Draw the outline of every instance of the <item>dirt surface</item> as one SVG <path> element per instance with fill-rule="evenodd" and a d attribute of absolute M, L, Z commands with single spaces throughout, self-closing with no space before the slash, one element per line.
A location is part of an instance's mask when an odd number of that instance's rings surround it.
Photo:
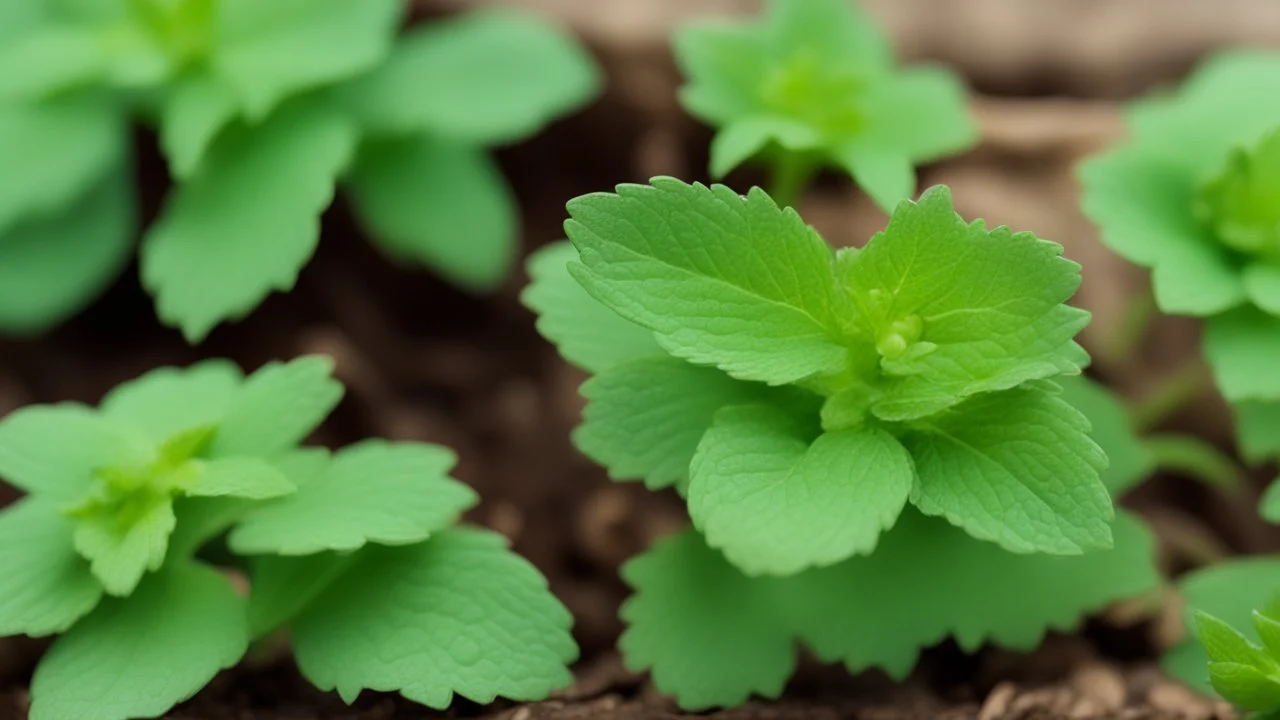
<path fill-rule="evenodd" d="M 290 295 L 274 295 L 246 321 L 217 329 L 201 348 L 187 348 L 176 331 L 160 328 L 133 266 L 94 308 L 45 338 L 0 341 L 0 414 L 27 402 L 94 401 L 110 387 L 154 366 L 226 355 L 249 369 L 271 359 L 318 351 L 332 355 L 349 393 L 315 440 L 336 447 L 370 436 L 440 442 L 459 452 L 458 475 L 485 498 L 470 519 L 502 532 L 549 577 L 553 589 L 574 614 L 583 656 L 576 686 L 547 703 L 480 708 L 460 701 L 446 717 L 558 720 L 686 717 L 622 667 L 610 649 L 621 627 L 615 613 L 626 592 L 615 573 L 620 563 L 687 521 L 677 498 L 611 482 L 568 441 L 579 411 L 579 373 L 564 365 L 534 330 L 532 316 L 517 301 L 527 277 L 518 271 L 494 297 L 469 297 L 420 269 L 394 267 L 363 242 L 340 202 L 326 217 L 320 250 Z M 1197 350 L 1195 323 L 1161 319 L 1134 352 L 1115 353 L 1113 339 L 1130 297 L 1143 290 L 1144 275 L 1107 254 L 1079 210 L 1072 164 L 1121 135 L 1117 99 L 1176 78 L 1206 50 L 1229 42 L 1280 43 L 1280 6 L 1269 0 L 1051 0 L 1036 4 L 1017 0 L 876 0 L 872 4 L 909 56 L 952 62 L 982 93 L 973 104 L 983 130 L 982 146 L 961 158 L 923 169 L 922 184 L 948 183 L 962 214 L 1025 229 L 1064 244 L 1087 278 L 1076 301 L 1096 315 L 1083 340 L 1096 357 L 1095 374 L 1127 395 L 1139 396 Z M 1177 608 L 1115 608 L 1079 637 L 1056 637 L 1029 657 L 989 650 L 967 658 L 948 645 L 930 652 L 909 684 L 893 684 L 874 674 L 850 678 L 839 669 L 805 665 L 782 700 L 698 716 L 739 720 L 771 718 L 1226 718 L 1228 709 L 1190 694 L 1154 671 L 1151 658 L 1177 638 Z M 664 42 L 673 24 L 687 15 L 747 11 L 754 3 L 728 0 L 527 0 L 518 4 L 553 12 L 589 40 L 609 74 L 606 98 L 526 144 L 499 152 L 524 210 L 525 251 L 559 237 L 565 199 L 663 173 L 704 181 L 708 132 L 682 114 L 673 100 L 677 78 Z M 1280 535 L 1255 517 L 1256 491 L 1226 498 L 1179 477 L 1157 478 L 1129 499 L 1158 529 L 1162 564 L 1171 574 L 1217 554 L 1280 550 Z M 320 718 L 421 718 L 442 716 L 388 695 L 367 695 L 350 708 L 306 685 L 286 658 L 228 672 L 168 717 L 249 720 Z M 835 245 L 861 244 L 885 217 L 843 179 L 825 176 L 801 205 L 801 213 Z M 25 686 L 41 643 L 0 639 L 0 720 L 25 717 Z M 1225 408 L 1205 396 L 1172 423 L 1227 445 Z M 166 179 L 153 152 L 138 171 L 153 212 Z M 480 0 L 433 0 L 422 5 L 428 14 L 481 4 Z M 740 187 L 760 179 L 745 171 L 729 179 Z"/>

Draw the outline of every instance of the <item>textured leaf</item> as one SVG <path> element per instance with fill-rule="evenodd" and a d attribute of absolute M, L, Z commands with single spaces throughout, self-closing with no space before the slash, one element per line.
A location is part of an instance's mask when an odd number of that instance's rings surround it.
<path fill-rule="evenodd" d="M 111 177 L 68 206 L 49 215 L 31 216 L 0 231 L 0 328 L 17 333 L 38 332 L 54 326 L 86 306 L 116 278 L 131 257 L 136 223 L 132 182 Z"/>
<path fill-rule="evenodd" d="M 442 447 L 419 443 L 391 443 L 375 440 L 358 443 L 334 455 L 325 472 L 301 484 L 298 492 L 256 509 L 234 530 L 230 538 L 231 548 L 242 554 L 304 555 L 325 550 L 351 551 L 370 543 L 400 545 L 419 542 L 451 526 L 465 510 L 477 503 L 476 493 L 446 475 L 456 460 L 453 453 Z"/>
<path fill-rule="evenodd" d="M 350 78 L 375 67 L 389 53 L 403 6 L 395 0 L 274 0 L 266 4 L 255 0 L 223 0 L 219 5 L 218 45 L 211 60 L 213 71 L 235 90 L 248 117 L 261 119 L 284 99 L 315 87 Z"/>
<path fill-rule="evenodd" d="M 841 264 L 841 278 L 882 358 L 880 364 L 887 376 L 883 398 L 875 402 L 872 411 L 885 420 L 902 420 L 927 416 L 974 394 L 1014 387 L 1029 380 L 1077 372 L 1088 359 L 1073 339 L 1090 319 L 1086 312 L 1063 305 L 1080 284 L 1079 266 L 1062 258 L 1060 245 L 1039 240 L 1030 233 L 1012 233 L 1004 228 L 987 231 L 980 221 L 968 225 L 954 211 L 949 190 L 939 185 L 926 192 L 918 202 L 899 205 L 885 230 L 872 238 L 861 252 Z"/>
<path fill-rule="evenodd" d="M 144 285 L 156 296 L 157 312 L 164 323 L 178 325 L 189 342 L 200 342 L 217 323 L 243 318 L 273 290 L 291 289 L 302 266 L 310 259 L 319 237 L 319 216 L 333 198 L 335 177 L 347 166 L 355 144 L 354 128 L 343 118 L 314 103 L 293 105 L 276 113 L 261 125 L 231 128 L 209 152 L 198 172 L 173 192 L 162 215 L 143 238 L 141 266 Z"/>
<path fill-rule="evenodd" d="M 875 548 L 882 531 L 892 526 L 908 500 L 914 476 L 911 457 L 897 440 L 882 429 L 866 428 L 825 432 L 810 443 L 810 428 L 767 404 L 728 407 L 716 413 L 693 458 L 688 495 L 690 515 L 710 547 L 721 549 L 732 563 L 750 575 L 790 575 L 809 567 L 829 566 L 853 555 L 870 554 Z"/>
<path fill-rule="evenodd" d="M 561 355 L 569 362 L 585 370 L 598 373 L 615 364 L 638 358 L 666 355 L 649 330 L 623 318 L 590 296 L 569 273 L 569 263 L 578 259 L 577 250 L 567 242 L 555 242 L 536 251 L 528 259 L 527 266 L 531 282 L 521 295 L 521 301 L 538 315 L 537 326 L 539 333 L 556 345 Z"/>
<path fill-rule="evenodd" d="M 481 149 L 421 135 L 364 142 L 348 182 L 355 211 L 377 245 L 395 258 L 422 263 L 471 290 L 492 290 L 507 276 L 515 250 L 516 216 L 515 197 L 495 163 Z"/>
<path fill-rule="evenodd" d="M 1276 358 L 1280 356 L 1280 317 L 1271 316 L 1253 308 L 1241 308 L 1235 311 L 1212 317 L 1207 324 L 1204 339 L 1205 354 L 1213 373 L 1217 387 L 1232 404 L 1244 401 L 1280 401 L 1280 374 L 1274 371 Z"/>
<path fill-rule="evenodd" d="M 268 461 L 257 458 L 221 458 L 208 461 L 199 461 L 199 476 L 193 483 L 183 488 L 185 495 L 199 497 L 233 497 L 259 500 L 291 495 L 297 487 L 279 470 Z"/>
<path fill-rule="evenodd" d="M 254 456 L 269 456 L 294 447 L 317 427 L 338 403 L 343 393 L 343 386 L 332 377 L 333 361 L 323 356 L 306 356 L 287 363 L 272 362 L 261 367 L 244 381 L 227 410 L 209 449 L 209 457 Z"/>
<path fill-rule="evenodd" d="M 669 178 L 657 178 L 651 186 L 619 185 L 616 194 L 595 193 L 570 201 L 566 232 L 581 254 L 582 263 L 569 268 L 592 295 L 624 317 L 651 329 L 669 353 L 697 364 L 713 364 L 737 378 L 784 385 L 813 375 L 838 373 L 846 364 L 847 351 L 840 341 L 840 307 L 832 282 L 832 253 L 820 237 L 791 210 L 780 210 L 764 192 L 754 188 L 746 199 L 724 186 L 687 185 Z"/>
<path fill-rule="evenodd" d="M 1120 400 L 1103 385 L 1083 376 L 1054 378 L 1062 390 L 1061 398 L 1081 413 L 1090 423 L 1089 437 L 1094 440 L 1106 455 L 1109 464 L 1101 473 L 1101 480 L 1115 498 L 1144 480 L 1155 470 L 1155 458 L 1149 446 L 1138 437 L 1128 410 Z"/>
<path fill-rule="evenodd" d="M 160 127 L 160 142 L 173 174 L 182 180 L 191 177 L 220 132 L 234 120 L 238 111 L 237 100 L 232 89 L 216 75 L 201 73 L 186 76 L 175 82 L 161 106 Z"/>
<path fill-rule="evenodd" d="M 1057 398 L 1036 390 L 1018 389 L 976 397 L 947 414 L 934 418 L 903 439 L 916 464 L 917 480 L 910 500 L 926 514 L 943 516 L 976 538 L 993 542 L 1014 553 L 1039 552 L 1071 555 L 1110 547 L 1113 510 L 1108 492 L 1098 474 L 1106 465 L 1105 454 L 1088 436 L 1088 421 L 1073 408 Z"/>
<path fill-rule="evenodd" d="M 235 593 L 226 579 L 214 570 L 182 563 L 149 577 L 129 599 L 105 599 L 100 606 L 55 642 L 37 667 L 31 686 L 31 720 L 59 720 L 72 717 L 87 720 L 117 720 L 129 717 L 157 717 L 204 686 L 221 669 L 235 665 L 249 646 L 244 600 Z"/>
<path fill-rule="evenodd" d="M 1211 662 L 1208 666 L 1210 681 L 1214 688 L 1234 705 L 1247 710 L 1272 711 L 1280 707 L 1280 683 L 1271 676 L 1254 666 L 1227 662 Z"/>
<path fill-rule="evenodd" d="M 601 77 L 590 57 L 571 35 L 531 13 L 506 8 L 478 10 L 410 30 L 401 36 L 388 59 L 373 72 L 354 83 L 347 100 L 369 130 L 379 133 L 425 132 L 470 144 L 504 144 L 528 137 L 555 118 L 583 104 L 598 92 Z"/>
<path fill-rule="evenodd" d="M 172 502 L 168 497 L 149 497 L 114 513 L 97 512 L 76 520 L 73 539 L 76 551 L 90 561 L 90 569 L 108 594 L 120 597 L 127 596 L 134 592 L 145 573 L 159 569 L 164 562 L 170 535 L 177 524 Z"/>
<path fill-rule="evenodd" d="M 101 417 L 88 408 L 73 402 L 53 405 L 31 405 L 10 413 L 0 424 L 0 478 L 26 492 L 64 503 L 74 502 L 89 490 L 95 469 L 112 466 L 133 466 L 150 460 L 155 449 L 145 438 Z"/>
<path fill-rule="evenodd" d="M 102 588 L 89 571 L 88 563 L 75 552 L 72 542 L 73 523 L 62 515 L 55 504 L 38 498 L 27 498 L 0 511 L 0 546 L 9 550 L 0 555 L 0 636 L 23 634 L 41 636 L 65 631 L 97 605 L 102 595 Z"/>
<path fill-rule="evenodd" d="M 449 706 L 455 693 L 483 705 L 501 696 L 516 700 L 536 700 L 571 683 L 572 677 L 565 665 L 577 657 L 577 649 L 568 630 L 572 617 L 547 589 L 545 579 L 529 564 L 508 550 L 500 536 L 476 530 L 449 530 L 424 543 L 395 548 L 369 546 L 341 582 L 332 585 L 289 625 L 299 669 L 321 690 L 335 689 L 350 703 L 362 690 L 397 691 L 408 699 L 439 709 Z"/>
<path fill-rule="evenodd" d="M 103 397 L 100 407 L 101 415 L 111 421 L 127 424 L 144 431 L 154 442 L 164 442 L 176 434 L 199 427 L 219 424 L 233 402 L 242 380 L 242 374 L 233 362 L 223 360 L 206 360 L 184 368 L 170 367 L 157 368 L 114 388 Z"/>

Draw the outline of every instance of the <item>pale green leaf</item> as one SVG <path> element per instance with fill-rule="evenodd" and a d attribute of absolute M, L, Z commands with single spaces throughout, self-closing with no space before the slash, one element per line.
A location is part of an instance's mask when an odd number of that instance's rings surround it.
<path fill-rule="evenodd" d="M 890 212 L 902 201 L 910 199 L 916 188 L 916 176 L 912 162 L 904 154 L 870 144 L 855 144 L 848 147 L 842 147 L 837 152 L 838 162 L 883 211 Z"/>
<path fill-rule="evenodd" d="M 569 263 L 578 259 L 578 251 L 568 242 L 559 241 L 543 247 L 529 257 L 527 267 L 531 282 L 521 295 L 521 301 L 538 315 L 537 326 L 539 333 L 556 345 L 560 353 L 568 362 L 590 372 L 600 372 L 615 364 L 638 358 L 666 355 L 649 330 L 623 318 L 589 295 L 569 273 Z"/>
<path fill-rule="evenodd" d="M 133 501 L 128 507 L 120 507 L 117 512 L 109 513 L 100 510 L 76 519 L 73 537 L 75 550 L 90 562 L 90 570 L 109 595 L 123 597 L 132 594 L 145 574 L 160 568 L 165 558 L 170 536 L 177 524 L 172 501 L 166 496 L 152 496 Z"/>
<path fill-rule="evenodd" d="M 306 356 L 286 363 L 272 362 L 261 367 L 244 381 L 226 411 L 208 451 L 209 457 L 268 456 L 293 448 L 316 428 L 339 402 L 343 394 L 343 386 L 332 377 L 333 361 L 325 356 Z"/>
<path fill-rule="evenodd" d="M 496 164 L 482 149 L 423 135 L 364 142 L 347 182 L 355 212 L 377 245 L 394 258 L 425 264 L 461 286 L 477 291 L 492 290 L 501 283 L 510 268 L 516 247 L 516 200 Z"/>
<path fill-rule="evenodd" d="M 784 122 L 771 117 L 762 117 L 752 116 L 733 121 L 717 132 L 710 145 L 710 174 L 716 178 L 721 178 L 738 165 L 757 154 L 778 136 L 780 129 L 784 130 L 788 127 Z"/>
<path fill-rule="evenodd" d="M 680 102 L 691 114 L 709 123 L 725 126 L 744 117 L 759 114 L 760 107 L 757 97 L 761 79 L 767 74 L 769 58 L 764 50 L 764 37 L 757 27 L 727 22 L 691 24 L 678 27 L 673 36 L 673 51 L 686 81 L 679 91 Z"/>
<path fill-rule="evenodd" d="M 74 502 L 88 492 L 96 469 L 113 466 L 130 467 L 149 461 L 155 448 L 147 439 L 128 428 L 109 421 L 85 406 L 72 403 L 50 405 L 31 405 L 10 413 L 0 423 L 0 478 L 28 493 L 65 503 Z"/>
<path fill-rule="evenodd" d="M 155 443 L 163 442 L 184 431 L 220 423 L 230 407 L 242 381 L 242 375 L 238 367 L 230 361 L 213 359 L 200 362 L 184 368 L 164 367 L 151 370 L 135 379 L 118 385 L 104 396 L 100 405 L 100 412 L 105 418 L 143 430 Z"/>
<path fill-rule="evenodd" d="M 57 93 L 90 83 L 102 73 L 106 64 L 105 48 L 97 33 L 86 27 L 61 24 L 47 24 L 42 27 L 29 30 L 8 43 L 0 44 L 0 102 L 17 103 L 36 101 Z"/>
<path fill-rule="evenodd" d="M 1053 379 L 1062 389 L 1061 398 L 1081 413 L 1090 423 L 1089 437 L 1097 443 L 1108 459 L 1108 465 L 1101 473 L 1101 479 L 1114 498 L 1118 497 L 1127 490 L 1146 479 L 1155 469 L 1155 457 L 1150 447 L 1137 435 L 1128 410 L 1122 402 L 1103 385 L 1082 375 Z"/>
<path fill-rule="evenodd" d="M 246 652 L 249 638 L 244 600 L 235 593 L 227 579 L 211 569 L 189 564 L 177 564 L 151 576 L 128 599 L 108 599 L 54 643 L 38 665 L 31 683 L 31 720 L 121 720 L 134 717 L 158 717 L 202 688 L 219 670 L 235 665 Z"/>
<path fill-rule="evenodd" d="M 287 623 L 294 615 L 303 610 L 331 585 L 341 579 L 346 570 L 363 557 L 360 552 L 346 553 L 319 552 L 310 555 L 300 556 L 260 555 L 250 559 L 250 580 L 251 592 L 248 612 L 251 631 L 255 637 L 261 637 Z"/>
<path fill-rule="evenodd" d="M 979 140 L 976 124 L 968 112 L 965 83 L 956 75 L 938 67 L 922 67 L 898 71 L 872 84 L 868 89 L 866 98 L 860 107 L 865 114 L 865 128 L 858 140 L 859 146 L 896 152 L 911 163 L 927 162 L 964 150 Z M 887 210 L 892 210 L 894 203 L 880 205 Z"/>
<path fill-rule="evenodd" d="M 572 617 L 547 589 L 546 582 L 533 566 L 507 549 L 501 536 L 477 530 L 449 530 L 425 542 L 402 547 L 367 547 L 339 583 L 333 584 L 289 624 L 299 670 L 321 690 L 335 689 L 350 703 L 363 689 L 398 692 L 405 697 L 440 710 L 450 704 L 455 694 L 485 705 L 500 696 L 516 700 L 537 700 L 573 682 L 566 664 L 577 658 L 577 648 L 569 632 Z"/>
<path fill-rule="evenodd" d="M 1263 650 L 1228 624 L 1202 611 L 1195 611 L 1192 615 L 1197 637 L 1208 655 L 1210 664 L 1219 662 L 1250 665 L 1260 670 L 1269 671 L 1280 668 Z"/>
<path fill-rule="evenodd" d="M 535 14 L 511 8 L 489 8 L 413 28 L 400 37 L 389 58 L 374 71 L 354 83 L 345 98 L 370 131 L 378 133 L 403 133 L 426 132 L 469 144 L 486 145 L 510 143 L 532 135 L 549 122 L 583 104 L 598 92 L 601 79 L 592 59 L 570 34 Z"/>
<path fill-rule="evenodd" d="M 841 340 L 842 304 L 834 291 L 832 251 L 791 209 L 782 210 L 758 187 L 744 198 L 725 186 L 687 185 L 671 178 L 655 178 L 651 186 L 619 185 L 616 194 L 597 193 L 571 200 L 566 230 L 583 261 L 569 269 L 592 295 L 624 317 L 654 330 L 660 342 L 671 354 L 697 364 L 712 364 L 740 379 L 786 384 L 815 375 L 833 374 L 845 368 L 848 352 Z"/>
<path fill-rule="evenodd" d="M 1214 689 L 1235 706 L 1248 710 L 1271 711 L 1280 708 L 1280 683 L 1274 675 L 1266 673 L 1255 666 L 1230 662 L 1210 662 L 1208 666 L 1210 682 Z"/>
<path fill-rule="evenodd" d="M 1266 520 L 1274 524 L 1280 524 L 1280 482 L 1272 481 L 1263 494 L 1259 503 L 1259 513 Z"/>
<path fill-rule="evenodd" d="M 1280 268 L 1265 262 L 1254 262 L 1244 268 L 1243 275 L 1244 288 L 1249 298 L 1255 305 L 1271 315 L 1280 315 Z"/>
<path fill-rule="evenodd" d="M 279 110 L 261 125 L 230 128 L 210 150 L 196 173 L 173 192 L 162 214 L 142 241 L 141 271 L 144 284 L 156 297 L 157 314 L 165 323 L 179 326 L 190 343 L 201 341 L 217 323 L 244 318 L 273 290 L 291 290 L 301 268 L 310 258 L 318 241 L 320 215 L 333 198 L 335 177 L 347 166 L 355 145 L 354 127 L 345 119 L 317 103 L 301 103 Z"/>
<path fill-rule="evenodd" d="M 160 143 L 174 175 L 181 179 L 190 178 L 221 131 L 234 120 L 238 109 L 233 91 L 217 76 L 205 73 L 196 73 L 179 78 L 165 97 L 160 109 L 159 134 Z"/>
<path fill-rule="evenodd" d="M 790 57 L 801 50 L 813 52 L 824 62 L 842 68 L 868 75 L 888 69 L 892 60 L 892 49 L 886 37 L 875 24 L 870 16 L 859 4 L 838 0 L 768 0 L 761 23 L 768 38 L 767 48 L 778 58 Z"/>
<path fill-rule="evenodd" d="M 977 397 L 947 413 L 931 419 L 902 439 L 916 462 L 917 481 L 910 500 L 927 515 L 940 515 L 978 539 L 993 542 L 1012 552 L 1072 555 L 1112 546 L 1111 522 L 1114 513 L 1109 493 L 1098 477 L 1107 460 L 1101 449 L 1088 436 L 1089 423 L 1079 412 L 1060 399 L 1037 390 L 1017 389 Z"/>
<path fill-rule="evenodd" d="M 181 489 L 186 495 L 196 497 L 232 497 L 259 500 L 275 498 L 292 494 L 297 488 L 286 475 L 266 460 L 248 457 L 222 458 L 206 461 L 197 461 L 198 474 L 194 480 Z"/>
<path fill-rule="evenodd" d="M 445 448 L 421 443 L 391 443 L 370 439 L 336 453 L 323 473 L 302 483 L 296 493 L 252 511 L 230 536 L 231 547 L 240 554 L 304 555 L 325 550 L 351 551 L 368 544 L 402 545 L 419 542 L 453 525 L 462 513 L 478 501 L 475 493 L 446 474 L 456 461 L 453 453 Z"/>
<path fill-rule="evenodd" d="M 1204 338 L 1204 350 L 1219 390 L 1232 404 L 1244 401 L 1280 401 L 1280 373 L 1276 372 L 1276 358 L 1280 357 L 1280 317 L 1270 316 L 1250 306 L 1212 317 L 1207 323 Z"/>
<path fill-rule="evenodd" d="M 1280 661 L 1280 621 L 1276 620 L 1277 604 L 1277 597 L 1268 601 L 1268 606 L 1260 610 L 1255 610 L 1252 614 L 1253 625 L 1258 636 L 1262 640 L 1262 644 L 1269 654 L 1269 659 L 1273 662 Z"/>
<path fill-rule="evenodd" d="M 1241 454 L 1250 463 L 1257 464 L 1274 457 L 1280 456 L 1280 402 L 1267 402 L 1245 401 L 1232 404 L 1232 408 L 1235 414 L 1236 432 Z"/>
<path fill-rule="evenodd" d="M 722 550 L 729 560 L 749 575 L 790 575 L 809 567 L 821 567 L 874 551 L 882 531 L 894 525 L 911 492 L 914 474 L 911 459 L 904 447 L 883 429 L 865 428 L 826 432 L 811 441 L 811 429 L 780 410 L 765 404 L 728 407 L 717 412 L 691 463 L 688 496 L 690 516 L 710 547 Z"/>
<path fill-rule="evenodd" d="M 176 558 L 189 559 L 208 542 L 218 537 L 256 505 L 257 501 L 234 497 L 225 496 L 212 498 L 198 497 L 178 497 L 174 502 L 174 511 L 178 523 L 170 537 L 167 557 L 171 563 Z"/>
<path fill-rule="evenodd" d="M 37 498 L 27 498 L 0 511 L 0 546 L 7 549 L 0 557 L 0 636 L 23 634 L 41 636 L 65 631 L 97 605 L 103 593 L 102 588 L 90 572 L 88 563 L 76 553 L 72 543 L 73 526 L 54 503 Z"/>

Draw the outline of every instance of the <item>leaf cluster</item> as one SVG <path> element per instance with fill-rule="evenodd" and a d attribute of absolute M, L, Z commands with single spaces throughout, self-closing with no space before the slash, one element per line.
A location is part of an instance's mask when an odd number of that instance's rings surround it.
<path fill-rule="evenodd" d="M 1255 610 L 1251 613 L 1252 625 L 1262 644 L 1255 644 L 1227 623 L 1205 612 L 1197 612 L 1195 616 L 1197 636 L 1209 656 L 1208 670 L 1210 684 L 1222 697 L 1238 707 L 1271 717 L 1280 712 L 1280 606 L 1275 598 L 1262 610 Z"/>

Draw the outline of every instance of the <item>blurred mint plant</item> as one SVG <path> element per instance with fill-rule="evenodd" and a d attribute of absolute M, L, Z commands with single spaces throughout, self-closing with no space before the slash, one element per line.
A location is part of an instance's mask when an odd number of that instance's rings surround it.
<path fill-rule="evenodd" d="M 253 640 L 285 628 L 301 672 L 321 690 L 335 689 L 350 703 L 364 688 L 393 692 L 439 709 L 449 705 L 455 693 L 484 704 L 499 696 L 535 700 L 572 681 L 565 664 L 577 657 L 568 612 L 549 592 L 542 576 L 492 532 L 454 527 L 460 515 L 477 501 L 474 492 L 447 476 L 455 457 L 445 448 L 421 443 L 365 441 L 336 452 L 297 446 L 338 403 L 343 391 L 326 359 L 313 357 L 264 367 L 247 377 L 225 360 L 156 370 L 112 390 L 97 408 L 71 403 L 23 407 L 0 421 L 0 476 L 28 495 L 0 512 L 0 635 L 58 636 L 37 666 L 31 685 L 30 717 L 37 720 L 92 716 L 101 720 L 159 716 L 203 687 L 219 670 L 237 664 Z M 235 567 L 214 567 L 198 551 L 211 545 Z M 248 575 L 248 598 L 232 580 Z"/>
<path fill-rule="evenodd" d="M 711 149 L 710 171 L 717 180 L 745 161 L 756 158 L 772 168 L 771 195 L 780 206 L 794 205 L 813 172 L 830 165 L 848 173 L 886 213 L 916 191 L 915 165 L 963 151 L 977 142 L 976 128 L 967 111 L 963 83 L 951 73 L 938 68 L 895 68 L 889 41 L 851 0 L 769 0 L 760 21 L 686 25 L 674 38 L 675 54 L 687 81 L 679 97 L 692 115 L 718 128 Z"/>
<path fill-rule="evenodd" d="M 515 199 L 485 148 L 517 141 L 591 98 L 600 84 L 594 64 L 573 39 L 532 14 L 496 9 L 420 25 L 397 36 L 402 0 L 7 0 L 0 11 L 0 151 L 8 160 L 0 181 L 0 329 L 29 333 L 53 326 L 91 301 L 127 264 L 137 228 L 130 150 L 129 124 L 139 119 L 155 127 L 175 184 L 159 217 L 143 234 L 140 251 L 142 283 L 155 297 L 158 316 L 197 343 L 216 325 L 248 315 L 272 291 L 290 289 L 319 242 L 321 217 L 341 180 L 357 215 L 379 248 L 396 259 L 425 264 L 471 291 L 488 290 L 502 280 L 514 255 Z"/>

